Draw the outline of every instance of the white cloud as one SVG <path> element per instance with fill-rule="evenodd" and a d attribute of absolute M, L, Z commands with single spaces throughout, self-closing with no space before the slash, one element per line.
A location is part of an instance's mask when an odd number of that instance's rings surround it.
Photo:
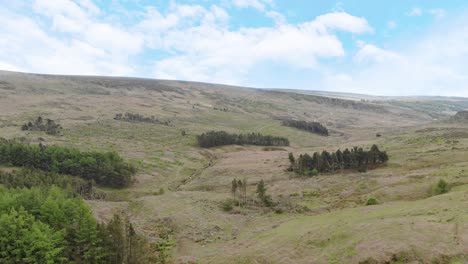
<path fill-rule="evenodd" d="M 286 23 L 286 19 L 285 16 L 278 12 L 274 11 L 268 11 L 267 13 L 266 11 L 266 16 L 270 17 L 277 25 L 284 24 Z"/>
<path fill-rule="evenodd" d="M 353 16 L 345 12 L 334 12 L 318 16 L 315 20 L 309 23 L 318 29 L 334 29 L 354 33 L 372 32 L 373 30 L 369 25 L 366 19 L 361 17 L 361 18 Z"/>
<path fill-rule="evenodd" d="M 409 12 L 406 14 L 409 16 L 422 16 L 423 12 L 421 8 L 414 8 Z"/>
<path fill-rule="evenodd" d="M 148 7 L 141 13 L 133 14 L 136 19 L 132 25 L 121 25 L 89 0 L 58 0 L 53 2 L 45 0 L 34 0 L 29 7 L 36 14 L 30 17 L 7 9 L 0 9 L 0 50 L 9 52 L 0 52 L 0 60 L 5 68 L 15 65 L 19 68 L 34 72 L 73 74 L 124 75 L 137 75 L 154 77 L 249 85 L 246 78 L 251 70 L 260 65 L 279 64 L 298 69 L 319 69 L 320 59 L 341 57 L 345 56 L 345 50 L 335 32 L 339 31 L 357 34 L 373 31 L 366 20 L 343 12 L 335 12 L 322 15 L 312 20 L 299 24 L 289 24 L 280 12 L 265 10 L 275 4 L 269 0 L 245 1 L 237 0 L 234 4 L 243 7 L 252 7 L 264 10 L 264 15 L 272 18 L 275 22 L 275 26 L 265 27 L 232 29 L 229 23 L 231 18 L 226 10 L 216 5 L 208 6 L 181 4 L 171 1 L 169 7 L 164 10 Z M 138 66 L 133 64 L 134 57 L 144 54 L 158 54 L 157 59 L 141 59 Z"/>
<path fill-rule="evenodd" d="M 240 8 L 254 8 L 258 10 L 263 11 L 268 7 L 273 5 L 273 1 L 271 0 L 232 0 L 233 5 Z"/>
<path fill-rule="evenodd" d="M 403 58 L 398 54 L 394 52 L 382 49 L 376 46 L 371 44 L 360 43 L 357 45 L 361 46 L 361 47 L 357 54 L 355 55 L 354 60 L 358 63 L 384 63 L 386 62 L 402 60 Z"/>
<path fill-rule="evenodd" d="M 263 63 L 277 63 L 287 65 L 294 68 L 304 68 L 313 69 L 318 67 L 320 58 L 340 57 L 344 56 L 345 52 L 340 41 L 333 32 L 337 30 L 355 33 L 364 33 L 372 30 L 365 19 L 352 16 L 342 12 L 323 15 L 312 21 L 296 25 L 288 24 L 283 21 L 274 27 L 254 28 L 243 28 L 237 31 L 230 31 L 227 27 L 214 23 L 195 23 L 189 27 L 179 27 L 175 24 L 170 31 L 161 32 L 157 37 L 148 40 L 152 48 L 163 48 L 179 55 L 170 57 L 155 62 L 155 78 L 173 78 L 237 84 L 242 84 L 247 73 L 256 65 Z M 164 21 L 170 14 L 159 18 Z M 178 24 L 185 24 L 180 20 Z M 200 20 L 204 20 L 203 15 Z M 148 24 L 144 20 L 143 24 Z"/>
<path fill-rule="evenodd" d="M 430 14 L 434 15 L 435 18 L 440 19 L 444 17 L 445 17 L 446 13 L 447 12 L 443 9 L 432 9 L 428 11 Z"/>
<path fill-rule="evenodd" d="M 391 20 L 387 22 L 387 27 L 390 29 L 395 29 L 397 27 L 397 23 L 393 20 Z"/>
<path fill-rule="evenodd" d="M 23 71 L 22 69 L 14 65 L 8 63 L 2 62 L 0 60 L 0 70 L 13 71 Z"/>
<path fill-rule="evenodd" d="M 436 19 L 440 19 L 446 16 L 446 10 L 444 9 L 438 8 L 434 9 L 424 10 L 420 8 L 414 8 L 409 12 L 406 14 L 409 16 L 421 16 L 426 13 L 433 15 Z"/>
<path fill-rule="evenodd" d="M 130 65 L 129 57 L 142 51 L 143 45 L 143 39 L 141 35 L 133 33 L 118 25 L 100 21 L 98 15 L 103 12 L 89 0 L 60 0 L 54 1 L 36 0 L 31 3 L 30 9 L 35 12 L 35 16 L 26 16 L 0 9 L 0 36 L 4 39 L 0 43 L 0 50 L 9 51 L 5 53 L 0 53 L 0 61 L 13 61 L 23 69 L 34 72 L 74 74 L 130 75 L 136 72 Z"/>
<path fill-rule="evenodd" d="M 465 15 L 460 18 L 456 18 L 450 23 L 441 29 L 433 29 L 424 36 L 417 36 L 414 41 L 406 41 L 407 45 L 390 50 L 366 43 L 357 43 L 361 47 L 354 58 L 354 69 L 348 69 L 348 71 L 327 73 L 323 78 L 321 89 L 351 92 L 386 95 L 437 95 L 468 96 L 468 70 L 465 65 L 468 58 L 468 48 L 465 44 L 468 40 L 468 28 L 460 26 L 468 23 Z"/>

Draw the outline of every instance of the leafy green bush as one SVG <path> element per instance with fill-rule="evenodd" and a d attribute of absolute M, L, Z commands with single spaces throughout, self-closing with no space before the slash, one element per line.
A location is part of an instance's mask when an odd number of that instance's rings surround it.
<path fill-rule="evenodd" d="M 433 187 L 435 195 L 438 195 L 443 194 L 449 192 L 450 188 L 449 184 L 444 180 L 442 179 L 440 179 L 438 183 Z"/>
<path fill-rule="evenodd" d="M 236 203 L 236 201 L 232 199 L 228 199 L 224 201 L 223 201 L 221 205 L 222 210 L 226 212 L 231 212 L 234 207 Z"/>
<path fill-rule="evenodd" d="M 378 204 L 378 200 L 374 198 L 369 198 L 366 203 L 366 205 L 376 205 Z"/>

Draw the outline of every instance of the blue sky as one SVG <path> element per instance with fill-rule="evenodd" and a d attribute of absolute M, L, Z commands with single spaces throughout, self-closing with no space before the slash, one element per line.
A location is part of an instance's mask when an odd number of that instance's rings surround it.
<path fill-rule="evenodd" d="M 336 1 L 326 0 L 222 0 L 218 1 L 208 0 L 38 0 L 13 1 L 0 0 L 0 69 L 42 73 L 129 76 L 198 81 L 268 88 L 292 88 L 389 95 L 431 95 L 468 96 L 468 21 L 466 1 L 406 0 L 385 1 L 365 0 Z"/>

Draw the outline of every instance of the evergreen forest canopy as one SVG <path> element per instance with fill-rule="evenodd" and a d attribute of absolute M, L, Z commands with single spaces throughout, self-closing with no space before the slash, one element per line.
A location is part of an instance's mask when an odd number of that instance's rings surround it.
<path fill-rule="evenodd" d="M 66 174 L 80 177 L 86 180 L 94 180 L 98 185 L 121 188 L 131 185 L 133 175 L 136 173 L 136 168 L 121 158 L 117 153 L 113 152 L 80 151 L 76 149 L 59 146 L 29 145 L 6 140 L 0 140 L 0 165 L 8 165 L 20 167 L 28 167 L 61 174 Z"/>
<path fill-rule="evenodd" d="M 293 127 L 302 130 L 308 131 L 308 132 L 324 136 L 328 136 L 329 132 L 327 128 L 320 123 L 318 122 L 313 122 L 301 121 L 290 119 L 286 119 L 281 121 L 283 126 Z"/>
<path fill-rule="evenodd" d="M 269 146 L 289 146 L 289 141 L 287 138 L 268 135 L 263 135 L 259 133 L 237 134 L 231 134 L 224 131 L 210 131 L 197 136 L 198 145 L 203 148 L 207 148 L 219 146 L 230 145 L 246 145 Z"/>
<path fill-rule="evenodd" d="M 56 186 L 82 197 L 85 199 L 100 199 L 105 197 L 105 192 L 97 191 L 93 180 L 85 180 L 81 178 L 72 176 L 59 174 L 51 172 L 46 172 L 39 170 L 27 168 L 22 168 L 20 169 L 16 169 L 10 172 L 6 172 L 0 171 L 0 184 L 7 188 L 22 188 L 47 187 Z"/>
<path fill-rule="evenodd" d="M 311 156 L 308 154 L 302 154 L 296 159 L 292 153 L 289 154 L 289 160 L 291 164 L 289 170 L 299 174 L 312 176 L 321 173 L 332 173 L 338 170 L 355 170 L 363 173 L 369 169 L 373 169 L 386 163 L 389 158 L 385 151 L 380 151 L 377 145 L 374 144 L 368 152 L 362 148 L 355 147 L 350 150 L 346 148 L 344 151 L 338 150 L 335 152 L 322 151 L 321 153 L 316 152 Z"/>

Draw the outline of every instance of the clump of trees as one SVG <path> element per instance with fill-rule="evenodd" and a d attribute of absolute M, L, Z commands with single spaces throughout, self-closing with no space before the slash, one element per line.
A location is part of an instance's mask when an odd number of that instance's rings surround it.
<path fill-rule="evenodd" d="M 228 133 L 224 131 L 210 131 L 197 136 L 198 145 L 203 148 L 207 148 L 226 145 L 243 145 L 272 146 L 289 146 L 289 141 L 287 138 L 268 135 L 263 135 L 259 133 L 238 134 L 234 134 Z"/>
<path fill-rule="evenodd" d="M 86 199 L 101 199 L 105 197 L 105 193 L 96 190 L 94 181 L 90 180 L 86 180 L 76 177 L 49 172 L 25 168 L 24 169 L 14 170 L 10 172 L 4 172 L 0 171 L 0 183 L 7 188 L 22 188 L 45 187 L 57 186 L 72 193 L 80 196 Z"/>
<path fill-rule="evenodd" d="M 136 232 L 129 220 L 116 215 L 110 222 L 101 224 L 97 222 L 88 206 L 82 199 L 74 197 L 56 186 L 46 188 L 34 187 L 30 189 L 12 189 L 0 188 L 0 263 L 126 263 L 130 264 L 145 263 L 155 263 L 152 250 L 147 240 Z"/>
<path fill-rule="evenodd" d="M 228 108 L 224 107 L 213 107 L 214 111 L 215 110 L 226 112 L 228 111 Z"/>
<path fill-rule="evenodd" d="M 231 192 L 233 196 L 233 199 L 239 201 L 239 204 L 243 203 L 245 204 L 247 200 L 247 179 L 245 178 L 242 180 L 233 179 L 231 183 Z"/>
<path fill-rule="evenodd" d="M 62 127 L 59 123 L 58 125 L 54 120 L 49 119 L 45 119 L 45 121 L 40 115 L 37 119 L 31 122 L 31 121 L 22 125 L 22 130 L 25 131 L 43 131 L 50 135 L 61 135 L 62 133 Z"/>
<path fill-rule="evenodd" d="M 170 121 L 169 120 L 165 121 L 160 120 L 154 116 L 147 117 L 143 115 L 136 113 L 132 113 L 126 112 L 125 114 L 119 113 L 115 115 L 114 119 L 117 120 L 125 121 L 130 122 L 137 122 L 152 123 L 157 124 L 170 125 Z"/>
<path fill-rule="evenodd" d="M 369 169 L 372 169 L 384 164 L 388 161 L 389 157 L 385 151 L 380 151 L 376 145 L 373 145 L 370 150 L 366 151 L 361 148 L 355 147 L 350 150 L 346 148 L 344 151 L 338 150 L 335 152 L 331 152 L 324 151 L 320 152 L 316 152 L 311 156 L 308 154 L 302 154 L 296 159 L 292 153 L 289 154 L 289 158 L 290 164 L 289 171 L 293 171 L 299 174 L 304 175 L 313 176 L 319 173 L 333 173 L 339 170 L 341 171 L 346 170 L 355 170 L 361 172 L 365 172 Z"/>
<path fill-rule="evenodd" d="M 290 119 L 286 119 L 282 120 L 282 125 L 285 126 L 292 127 L 310 132 L 316 134 L 324 136 L 328 136 L 329 132 L 327 128 L 320 123 L 318 122 L 312 122 L 302 121 Z"/>
<path fill-rule="evenodd" d="M 130 185 L 133 176 L 136 172 L 136 168 L 132 165 L 125 161 L 115 152 L 80 151 L 76 149 L 59 146 L 55 146 L 33 145 L 17 143 L 13 141 L 0 140 L 0 165 L 8 165 L 22 167 L 27 167 L 55 173 L 78 176 L 86 180 L 92 180 L 100 185 L 121 188 Z"/>
<path fill-rule="evenodd" d="M 246 178 L 242 179 L 244 180 L 233 179 L 231 183 L 231 193 L 233 197 L 232 199 L 229 199 L 223 202 L 221 206 L 224 211 L 230 211 L 235 207 L 233 206 L 238 206 L 242 207 L 252 205 L 260 205 L 268 207 L 273 207 L 274 204 L 271 196 L 267 194 L 267 189 L 263 179 L 259 182 L 257 184 L 256 192 L 257 200 L 248 197 L 247 192 L 247 188 L 248 184 Z"/>

